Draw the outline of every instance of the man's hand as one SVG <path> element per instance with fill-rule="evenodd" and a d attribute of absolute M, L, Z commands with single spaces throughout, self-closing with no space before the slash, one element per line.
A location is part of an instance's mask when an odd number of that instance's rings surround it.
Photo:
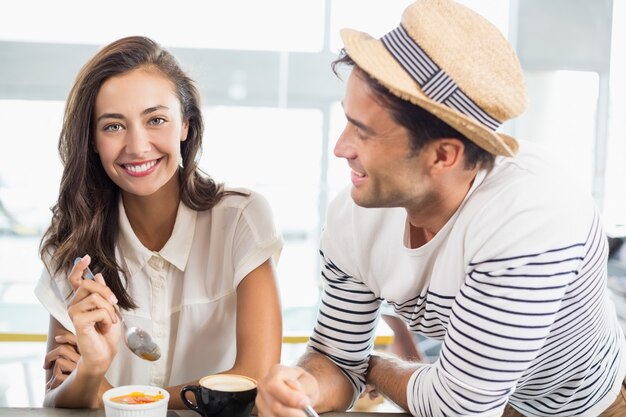
<path fill-rule="evenodd" d="M 351 411 L 368 412 L 376 411 L 376 408 L 385 401 L 384 397 L 382 396 L 374 386 L 367 384 L 363 392 L 359 396 L 357 400 L 353 405 Z"/>
<path fill-rule="evenodd" d="M 380 393 L 377 391 L 375 387 L 369 384 L 366 384 L 366 386 L 362 393 L 360 394 L 359 399 L 367 397 L 369 397 L 370 400 L 374 400 L 380 397 Z"/>
<path fill-rule="evenodd" d="M 404 361 L 396 356 L 381 352 L 374 351 L 370 356 L 369 365 L 366 381 L 368 385 L 372 385 L 378 392 L 386 397 L 405 410 L 408 410 L 408 402 L 406 393 L 408 382 L 412 375 L 422 364 L 415 362 Z"/>
<path fill-rule="evenodd" d="M 281 365 L 275 365 L 270 370 L 267 376 L 258 382 L 258 394 L 256 398 L 256 405 L 259 417 L 268 417 L 275 416 L 284 417 L 305 416 L 303 409 L 310 405 L 315 405 L 319 396 L 319 388 L 318 383 L 314 376 L 307 372 L 303 368 L 295 367 L 289 367 Z"/>

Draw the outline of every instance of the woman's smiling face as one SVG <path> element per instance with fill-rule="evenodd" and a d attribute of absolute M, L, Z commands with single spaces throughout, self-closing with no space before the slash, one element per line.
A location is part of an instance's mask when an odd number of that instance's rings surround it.
<path fill-rule="evenodd" d="M 148 196 L 153 194 L 169 182 L 177 171 L 180 160 L 180 144 L 187 138 L 188 124 L 182 117 L 181 104 L 175 92 L 172 82 L 158 71 L 145 66 L 108 79 L 102 84 L 96 98 L 94 110 L 95 134 L 95 147 L 105 171 L 114 183 L 125 193 L 140 196 Z"/>

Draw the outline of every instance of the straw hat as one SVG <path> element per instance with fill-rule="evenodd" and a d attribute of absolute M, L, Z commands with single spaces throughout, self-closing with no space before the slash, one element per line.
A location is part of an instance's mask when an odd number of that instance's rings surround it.
<path fill-rule="evenodd" d="M 495 26 L 473 11 L 450 0 L 418 0 L 405 9 L 400 26 L 380 39 L 374 39 L 370 35 L 350 29 L 342 29 L 341 34 L 346 52 L 358 66 L 396 95 L 425 109 L 456 129 L 482 148 L 495 155 L 514 156 L 519 146 L 515 138 L 496 131 L 500 124 L 522 113 L 526 107 L 527 102 L 525 85 L 519 61 L 512 47 Z"/>

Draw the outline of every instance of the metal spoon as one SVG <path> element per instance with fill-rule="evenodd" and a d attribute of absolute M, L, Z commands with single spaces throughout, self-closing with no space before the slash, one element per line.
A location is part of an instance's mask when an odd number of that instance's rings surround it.
<path fill-rule="evenodd" d="M 134 326 L 129 328 L 126 323 L 117 306 L 115 306 L 115 310 L 118 316 L 121 321 L 125 331 L 125 343 L 131 352 L 143 359 L 150 361 L 155 361 L 160 358 L 161 354 L 159 346 L 155 343 L 147 332 L 140 328 Z M 95 280 L 95 276 L 89 268 L 88 266 L 83 273 L 83 279 Z M 78 263 L 82 259 L 79 257 L 75 259 L 74 264 Z"/>
<path fill-rule="evenodd" d="M 318 413 L 314 410 L 312 406 L 308 406 L 303 409 L 305 413 L 308 417 L 320 417 Z"/>

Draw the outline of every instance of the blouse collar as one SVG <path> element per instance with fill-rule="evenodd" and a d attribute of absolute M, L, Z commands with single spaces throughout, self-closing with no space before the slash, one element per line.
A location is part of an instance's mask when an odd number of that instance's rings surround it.
<path fill-rule="evenodd" d="M 119 214 L 119 227 L 120 231 L 118 241 L 117 254 L 119 259 L 124 263 L 129 276 L 133 276 L 137 271 L 142 269 L 153 256 L 159 256 L 180 270 L 184 272 L 190 252 L 195 231 L 197 212 L 188 207 L 181 201 L 178 208 L 174 228 L 170 237 L 164 246 L 160 251 L 153 251 L 145 247 L 140 241 L 134 232 L 131 226 L 125 211 L 121 197 L 118 202 Z"/>

